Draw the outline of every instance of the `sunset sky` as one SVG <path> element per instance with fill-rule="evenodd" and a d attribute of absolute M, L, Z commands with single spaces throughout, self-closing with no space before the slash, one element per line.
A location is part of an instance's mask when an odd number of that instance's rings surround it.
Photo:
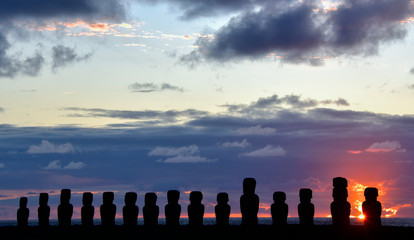
<path fill-rule="evenodd" d="M 94 207 L 100 207 L 103 191 L 114 191 L 120 217 L 125 192 L 134 191 L 138 193 L 138 205 L 142 213 L 145 192 L 157 192 L 161 215 L 166 201 L 166 191 L 176 189 L 181 191 L 181 202 L 184 216 L 190 191 L 203 191 L 207 213 L 213 213 L 217 192 L 229 192 L 233 216 L 238 215 L 243 177 L 256 177 L 261 216 L 269 216 L 273 191 L 286 191 L 290 217 L 296 217 L 299 188 L 312 188 L 317 217 L 328 216 L 332 190 L 332 177 L 346 176 L 353 217 L 359 215 L 357 208 L 364 199 L 362 190 L 367 186 L 379 188 L 384 217 L 414 217 L 414 1 L 408 0 L 92 0 L 1 0 L 0 5 L 0 220 L 15 219 L 20 196 L 29 196 L 30 218 L 35 219 L 39 192 L 50 193 L 51 218 L 55 218 L 61 188 L 72 188 L 72 203 L 75 207 L 75 218 L 80 218 L 81 192 L 94 191 Z"/>

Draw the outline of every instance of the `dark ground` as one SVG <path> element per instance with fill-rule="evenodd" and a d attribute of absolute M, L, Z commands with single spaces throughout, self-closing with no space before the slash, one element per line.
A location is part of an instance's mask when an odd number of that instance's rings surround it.
<path fill-rule="evenodd" d="M 258 227 L 252 228 L 247 228 L 240 226 L 229 226 L 224 228 L 220 228 L 216 226 L 205 226 L 198 228 L 194 228 L 187 226 L 181 226 L 177 228 L 171 228 L 164 226 L 159 226 L 152 228 L 141 226 L 130 228 L 122 226 L 107 227 L 97 226 L 89 228 L 85 228 L 80 226 L 73 226 L 69 228 L 62 228 L 55 226 L 46 228 L 34 227 L 19 228 L 14 226 L 6 227 L 0 227 L 0 239 L 25 239 L 29 240 L 36 239 L 77 239 L 103 240 L 110 239 L 181 239 L 179 240 L 194 239 L 218 240 L 225 239 L 250 239 L 254 240 L 259 239 L 313 239 L 317 240 L 332 239 L 345 239 L 349 240 L 370 239 L 385 239 L 389 240 L 404 239 L 414 240 L 414 228 L 410 227 L 395 227 L 387 226 L 375 231 L 369 231 L 362 226 L 351 226 L 346 229 L 339 230 L 335 229 L 331 226 L 315 226 L 308 228 L 303 227 L 299 225 L 289 225 L 282 227 L 276 227 L 269 225 L 259 225 Z"/>

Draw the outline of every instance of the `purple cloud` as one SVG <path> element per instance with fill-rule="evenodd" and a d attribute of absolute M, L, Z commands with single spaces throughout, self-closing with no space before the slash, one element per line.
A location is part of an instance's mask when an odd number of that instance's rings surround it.
<path fill-rule="evenodd" d="M 344 56 L 369 56 L 377 54 L 381 45 L 402 39 L 406 36 L 406 25 L 400 23 L 413 14 L 410 0 L 366 0 L 360 1 L 353 0 L 342 2 L 334 9 L 323 11 L 316 1 L 304 1 L 300 3 L 273 8 L 264 5 L 257 11 L 246 11 L 232 18 L 227 24 L 216 31 L 212 39 L 200 37 L 195 43 L 199 48 L 181 58 L 181 62 L 186 63 L 192 66 L 203 61 L 215 61 L 222 62 L 231 60 L 250 59 L 263 59 L 266 55 L 274 53 L 279 56 L 281 61 L 295 64 L 302 63 L 318 66 L 323 64 L 325 58 Z"/>

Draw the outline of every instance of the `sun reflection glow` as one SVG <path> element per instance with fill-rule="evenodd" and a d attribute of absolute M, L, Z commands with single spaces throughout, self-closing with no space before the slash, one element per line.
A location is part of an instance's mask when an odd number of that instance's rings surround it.
<path fill-rule="evenodd" d="M 361 219 L 361 220 L 365 218 L 364 214 L 363 216 L 362 207 L 362 201 L 358 200 L 357 199 L 354 203 L 354 208 L 360 213 L 356 216 L 351 216 L 353 215 L 349 216 L 352 218 L 356 218 Z"/>
<path fill-rule="evenodd" d="M 361 184 L 357 182 L 354 182 L 350 187 L 351 191 L 355 193 L 352 199 L 356 199 L 353 202 L 354 209 L 356 213 L 350 216 L 352 218 L 357 218 L 362 220 L 366 217 L 363 214 L 362 208 L 362 204 L 365 200 L 364 195 L 364 190 L 369 186 Z M 407 207 L 411 207 L 411 204 L 406 204 L 394 205 L 385 207 L 383 202 L 382 216 L 386 218 L 395 217 L 397 216 L 398 211 L 402 208 Z M 383 196 L 386 195 L 386 187 L 384 186 L 384 182 L 383 182 L 376 184 L 376 186 L 374 186 L 378 189 L 379 197 L 379 201 L 381 201 L 381 197 L 385 197 Z M 388 204 L 386 203 L 385 205 L 389 205 L 389 202 Z"/>

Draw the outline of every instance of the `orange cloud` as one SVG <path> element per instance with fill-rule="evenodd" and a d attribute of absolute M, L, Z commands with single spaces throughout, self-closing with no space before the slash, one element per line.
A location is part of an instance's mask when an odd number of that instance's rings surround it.
<path fill-rule="evenodd" d="M 359 150 L 348 150 L 347 152 L 351 154 L 360 154 L 363 152 Z"/>
<path fill-rule="evenodd" d="M 113 35 L 122 33 L 115 28 L 117 28 L 134 30 L 141 27 L 142 23 L 119 23 L 121 24 L 102 22 L 87 22 L 79 18 L 78 20 L 71 22 L 54 21 L 50 22 L 44 22 L 39 24 L 28 22 L 24 22 L 20 24 L 30 30 L 39 31 L 52 31 L 63 30 L 67 32 L 69 36 L 97 36 L 101 34 L 111 34 Z"/>
<path fill-rule="evenodd" d="M 406 150 L 402 148 L 401 144 L 397 141 L 387 141 L 383 142 L 380 142 L 374 143 L 365 150 L 366 152 L 370 152 L 377 153 L 383 152 L 383 153 L 396 151 L 397 152 L 405 152 Z"/>
<path fill-rule="evenodd" d="M 360 154 L 364 152 L 375 153 L 380 153 L 399 152 L 406 152 L 406 149 L 402 148 L 402 145 L 397 141 L 385 141 L 383 142 L 377 142 L 372 144 L 366 149 L 362 151 L 363 150 L 348 150 L 347 152 L 351 154 Z"/>
<path fill-rule="evenodd" d="M 267 203 L 260 203 L 259 206 L 260 209 L 263 209 L 267 211 L 271 208 L 271 204 Z"/>
<path fill-rule="evenodd" d="M 383 216 L 385 216 L 387 218 L 391 217 L 395 217 L 398 212 L 400 208 L 411 207 L 413 206 L 410 204 L 401 204 L 403 205 L 398 205 L 388 208 L 383 208 Z"/>
<path fill-rule="evenodd" d="M 414 22 L 414 17 L 407 17 L 409 18 L 400 21 L 400 23 L 407 23 Z"/>

